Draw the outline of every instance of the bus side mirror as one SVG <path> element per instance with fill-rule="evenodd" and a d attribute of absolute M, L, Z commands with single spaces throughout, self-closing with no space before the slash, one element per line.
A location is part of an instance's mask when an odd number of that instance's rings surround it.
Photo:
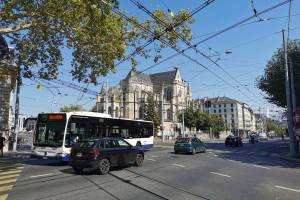
<path fill-rule="evenodd" d="M 75 133 L 76 129 L 76 123 L 71 123 L 71 133 Z"/>

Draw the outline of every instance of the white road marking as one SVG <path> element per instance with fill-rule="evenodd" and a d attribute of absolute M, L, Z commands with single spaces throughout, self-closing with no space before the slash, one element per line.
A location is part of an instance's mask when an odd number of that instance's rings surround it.
<path fill-rule="evenodd" d="M 53 175 L 55 173 L 47 173 L 49 174 L 44 174 L 32 176 L 30 176 L 30 178 L 34 178 L 46 176 Z"/>
<path fill-rule="evenodd" d="M 274 186 L 277 188 L 288 190 L 296 192 L 299 192 L 300 194 L 300 190 L 289 188 L 281 186 Z"/>
<path fill-rule="evenodd" d="M 217 175 L 222 176 L 229 178 L 232 177 L 228 175 L 215 172 L 209 172 L 209 173 Z"/>
<path fill-rule="evenodd" d="M 208 153 L 212 153 L 210 150 Z"/>
<path fill-rule="evenodd" d="M 214 156 L 216 157 L 219 156 L 215 154 Z"/>
<path fill-rule="evenodd" d="M 180 167 L 184 168 L 185 166 L 184 165 L 176 164 L 171 164 L 174 166 Z"/>
<path fill-rule="evenodd" d="M 152 161 L 157 161 L 155 159 L 147 158 L 147 160 Z"/>
<path fill-rule="evenodd" d="M 259 168 L 265 169 L 269 170 L 270 168 L 258 165 L 254 165 L 256 164 L 252 165 L 253 166 Z"/>

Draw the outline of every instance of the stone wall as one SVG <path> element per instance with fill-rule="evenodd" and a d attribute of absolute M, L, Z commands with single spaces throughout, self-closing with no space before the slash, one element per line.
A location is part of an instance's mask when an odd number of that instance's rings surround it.
<path fill-rule="evenodd" d="M 11 76 L 9 75 L 0 74 L 0 131 L 6 139 L 6 142 L 4 148 L 4 152 L 8 151 L 8 140 L 11 133 L 10 128 L 11 109 L 11 100 L 12 92 L 13 84 L 12 86 Z"/>

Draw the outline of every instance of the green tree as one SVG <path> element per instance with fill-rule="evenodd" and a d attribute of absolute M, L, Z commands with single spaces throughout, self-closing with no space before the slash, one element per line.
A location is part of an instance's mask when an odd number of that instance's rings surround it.
<path fill-rule="evenodd" d="M 81 111 L 85 111 L 85 109 L 80 105 L 76 105 L 70 104 L 72 105 L 66 105 L 60 108 L 60 112 L 66 112 Z"/>
<path fill-rule="evenodd" d="M 199 111 L 198 109 L 195 113 L 195 126 L 197 130 L 208 130 L 210 125 L 210 117 L 208 113 Z"/>
<path fill-rule="evenodd" d="M 184 123 L 185 127 L 187 127 L 191 130 L 192 127 L 195 127 L 196 123 L 195 114 L 195 112 L 192 107 L 188 107 L 183 111 L 184 113 Z M 181 123 L 182 121 L 182 113 L 178 113 L 178 119 Z"/>
<path fill-rule="evenodd" d="M 272 57 L 268 62 L 265 69 L 264 75 L 257 78 L 257 87 L 268 95 L 266 98 L 269 102 L 274 104 L 280 107 L 286 107 L 285 84 L 285 66 L 283 46 L 277 50 Z M 300 91 L 300 44 L 299 40 L 292 40 L 287 43 L 287 49 L 288 59 L 290 63 L 292 63 L 294 69 L 295 87 L 295 91 Z M 300 105 L 300 92 L 296 92 L 296 96 L 299 107 Z"/>
<path fill-rule="evenodd" d="M 74 79 L 84 82 L 96 84 L 98 76 L 104 76 L 111 72 L 117 72 L 116 63 L 124 59 L 126 52 L 136 51 L 136 54 L 130 58 L 133 66 L 137 66 L 137 59 L 142 58 L 146 59 L 153 55 L 155 63 L 161 58 L 160 51 L 168 46 L 161 44 L 158 40 L 160 35 L 165 32 L 166 28 L 161 26 L 154 20 L 139 21 L 136 16 L 129 16 L 129 20 L 125 20 L 121 13 L 128 14 L 124 11 L 117 13 L 113 11 L 119 10 L 119 0 L 32 0 L 28 1 L 20 0 L 1 0 L 0 5 L 1 14 L 0 21 L 0 33 L 9 39 L 9 46 L 15 47 L 15 56 L 16 64 L 21 67 L 24 77 L 38 77 L 50 80 L 58 78 L 59 72 L 59 68 L 63 63 L 63 56 L 62 51 L 68 50 L 72 56 L 70 71 Z M 176 47 L 180 37 L 172 31 L 178 32 L 185 38 L 190 41 L 191 37 L 190 25 L 194 21 L 188 17 L 191 14 L 185 10 L 179 11 L 172 16 L 167 12 L 159 10 L 152 11 L 154 15 L 169 26 L 168 31 L 163 36 L 164 39 Z M 154 40 L 155 45 L 148 46 L 144 50 L 142 47 L 148 40 Z M 155 36 L 135 25 L 135 22 L 139 24 L 145 29 L 154 32 Z M 179 22 L 183 22 L 177 26 L 173 26 Z"/>
<path fill-rule="evenodd" d="M 212 114 L 211 116 L 210 114 L 209 120 L 210 126 L 212 130 L 213 133 L 218 136 L 220 132 L 225 130 L 225 124 L 223 118 L 218 116 L 219 115 L 216 115 Z"/>
<path fill-rule="evenodd" d="M 278 126 L 277 125 L 276 121 L 273 120 L 268 118 L 266 120 L 266 130 L 267 132 L 276 131 Z"/>
<path fill-rule="evenodd" d="M 147 100 L 147 104 L 145 106 L 145 120 L 152 121 L 153 121 L 154 125 L 155 133 L 157 133 L 160 125 L 160 117 L 157 111 L 157 106 L 158 106 L 156 101 L 155 101 L 153 96 L 148 96 Z"/>

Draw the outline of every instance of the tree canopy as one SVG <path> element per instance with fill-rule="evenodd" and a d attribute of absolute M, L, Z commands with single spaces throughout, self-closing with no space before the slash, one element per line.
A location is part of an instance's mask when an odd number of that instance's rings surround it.
<path fill-rule="evenodd" d="M 128 16 L 125 11 L 119 11 L 119 0 L 32 0 L 28 1 L 20 0 L 1 0 L 0 5 L 1 14 L 0 23 L 0 34 L 4 35 L 8 40 L 9 45 L 15 47 L 15 60 L 17 65 L 21 67 L 24 77 L 37 77 L 49 80 L 56 79 L 59 75 L 59 67 L 63 65 L 64 57 L 66 51 L 70 51 L 72 56 L 71 62 L 71 66 L 66 68 L 71 72 L 73 79 L 83 82 L 96 84 L 98 76 L 104 76 L 111 72 L 116 72 L 118 63 L 124 59 L 131 52 L 136 52 L 130 59 L 132 66 L 137 66 L 137 57 L 148 58 L 152 56 L 155 63 L 161 58 L 161 49 L 168 47 L 157 40 L 163 38 L 169 43 L 176 47 L 180 37 L 172 31 L 176 31 L 190 42 L 191 38 L 190 24 L 194 21 L 189 16 L 189 12 L 185 10 L 180 11 L 171 15 L 167 12 L 157 9 L 152 12 L 155 16 L 169 26 L 166 32 L 167 28 L 162 26 L 154 20 L 149 20 L 139 21 L 136 16 Z M 153 45 L 148 46 L 144 50 L 143 46 L 147 41 L 154 41 Z M 143 27 L 146 31 L 137 26 L 136 23 Z M 155 36 L 151 35 L 148 31 L 153 31 Z M 129 17 L 125 19 L 122 13 Z M 178 25 L 174 26 L 179 22 L 183 22 Z"/>
<path fill-rule="evenodd" d="M 155 101 L 153 96 L 149 96 L 147 99 L 147 104 L 145 106 L 145 120 L 152 121 L 153 121 L 154 125 L 155 133 L 159 132 L 158 131 L 158 128 L 160 124 L 160 117 L 157 111 L 157 106 L 158 106 L 156 101 Z"/>
<path fill-rule="evenodd" d="M 190 130 L 192 127 L 196 127 L 196 130 L 208 130 L 211 128 L 213 132 L 214 133 L 218 133 L 221 131 L 225 130 L 225 124 L 223 118 L 218 116 L 219 115 L 209 115 L 211 114 L 204 112 L 199 111 L 201 110 L 195 110 L 191 107 L 188 107 L 184 112 L 184 118 L 185 126 L 189 128 Z M 182 115 L 181 112 L 178 116 L 179 121 L 182 122 Z"/>
<path fill-rule="evenodd" d="M 277 50 L 272 57 L 268 62 L 265 69 L 264 75 L 257 78 L 257 87 L 261 90 L 267 94 L 266 98 L 269 102 L 274 104 L 280 107 L 286 107 L 285 83 L 285 66 L 283 46 Z M 287 51 L 288 59 L 289 63 L 293 65 L 294 73 L 294 77 L 296 96 L 297 101 L 299 107 L 300 105 L 300 64 L 300 44 L 299 40 L 292 40 L 287 43 Z"/>
<path fill-rule="evenodd" d="M 66 105 L 60 108 L 60 112 L 68 112 L 81 111 L 85 111 L 85 109 L 80 105 L 76 105 L 70 104 L 72 105 Z"/>

